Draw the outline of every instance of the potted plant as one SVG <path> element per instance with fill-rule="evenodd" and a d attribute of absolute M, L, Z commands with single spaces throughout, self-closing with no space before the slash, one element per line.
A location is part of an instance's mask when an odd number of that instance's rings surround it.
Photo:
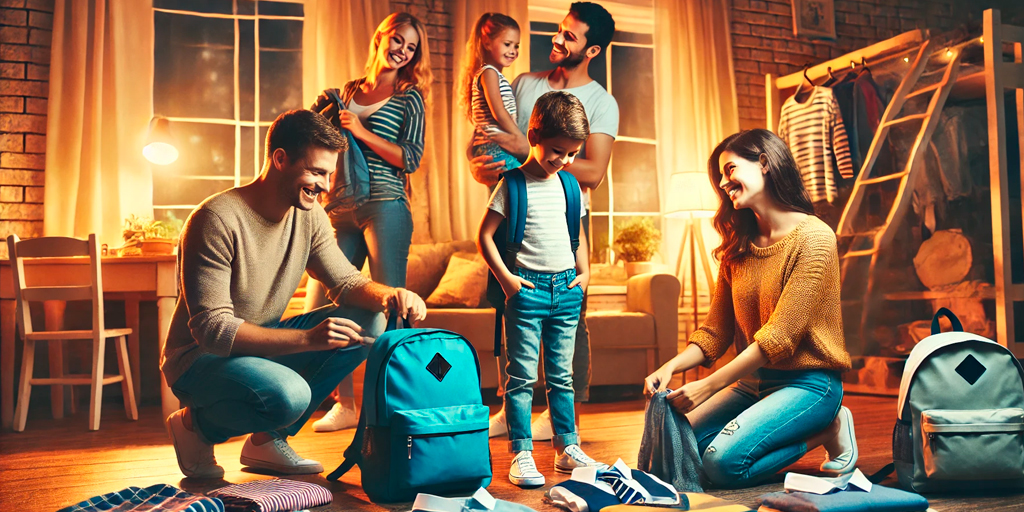
<path fill-rule="evenodd" d="M 158 221 L 146 216 L 137 216 L 132 213 L 125 221 L 124 228 L 122 234 L 125 244 L 122 249 L 122 254 L 135 253 L 145 255 L 171 254 L 177 242 L 182 222 L 169 213 L 166 221 Z"/>
<path fill-rule="evenodd" d="M 651 259 L 658 249 L 661 239 L 661 233 L 654 226 L 653 221 L 649 218 L 635 218 L 619 227 L 618 233 L 614 241 L 618 258 L 624 261 L 625 269 L 628 277 L 653 271 L 653 265 Z"/>

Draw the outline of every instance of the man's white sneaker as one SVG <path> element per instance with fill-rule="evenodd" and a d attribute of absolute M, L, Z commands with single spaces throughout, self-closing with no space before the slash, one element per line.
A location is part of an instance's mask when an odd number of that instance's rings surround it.
<path fill-rule="evenodd" d="M 826 451 L 826 460 L 820 465 L 820 471 L 827 474 L 839 476 L 854 471 L 859 456 L 852 414 L 848 408 L 842 406 L 835 420 L 839 425 L 838 432 L 834 438 L 824 444 Z"/>
<path fill-rule="evenodd" d="M 561 454 L 557 455 L 554 462 L 555 471 L 561 473 L 572 473 L 573 469 L 580 467 L 607 467 L 607 465 L 599 462 L 586 455 L 578 445 L 574 444 L 565 447 Z"/>
<path fill-rule="evenodd" d="M 186 428 L 183 421 L 184 408 L 171 414 L 166 420 L 166 427 L 173 444 L 179 468 L 186 477 L 199 478 L 223 478 L 225 469 L 218 465 L 214 455 L 214 450 L 213 446 L 204 442 L 197 433 Z"/>
<path fill-rule="evenodd" d="M 243 446 L 240 459 L 241 463 L 249 467 L 263 469 L 282 474 L 294 475 L 301 474 L 314 474 L 323 472 L 323 467 L 319 462 L 302 458 L 295 452 L 285 440 L 276 438 L 261 445 L 254 445 L 251 434 Z"/>
<path fill-rule="evenodd" d="M 552 424 L 551 422 L 550 409 L 545 409 L 541 415 L 536 420 L 531 423 L 531 429 L 532 439 L 535 441 L 548 441 L 552 439 L 554 434 Z"/>
<path fill-rule="evenodd" d="M 543 486 L 545 482 L 545 478 L 537 469 L 531 451 L 519 451 L 512 461 L 509 473 L 509 478 L 512 483 L 520 487 L 536 487 Z"/>
<path fill-rule="evenodd" d="M 489 418 L 489 437 L 494 437 L 506 435 L 508 431 L 504 408 L 503 408 L 497 413 Z"/>
<path fill-rule="evenodd" d="M 354 408 L 346 407 L 339 403 L 335 403 L 332 407 L 323 417 L 312 424 L 312 430 L 315 432 L 331 432 L 355 427 L 358 423 L 358 411 Z"/>

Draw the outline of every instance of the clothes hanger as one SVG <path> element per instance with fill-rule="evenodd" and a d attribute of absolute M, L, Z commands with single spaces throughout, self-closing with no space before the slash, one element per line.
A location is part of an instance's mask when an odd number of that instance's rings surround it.
<path fill-rule="evenodd" d="M 810 66 L 807 62 L 803 67 L 803 73 L 804 81 L 811 86 L 809 90 L 805 91 L 803 89 L 803 82 L 800 83 L 797 90 L 794 94 L 794 98 L 798 101 L 803 101 L 807 97 L 803 94 L 812 92 L 815 85 L 809 77 L 807 73 Z"/>
<path fill-rule="evenodd" d="M 833 74 L 831 66 L 828 66 L 827 69 L 828 79 L 820 86 L 826 87 L 830 87 L 836 84 L 839 80 Z"/>

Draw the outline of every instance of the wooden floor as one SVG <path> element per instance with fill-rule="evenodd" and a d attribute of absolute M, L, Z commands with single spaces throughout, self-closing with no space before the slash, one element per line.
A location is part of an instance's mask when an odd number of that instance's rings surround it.
<path fill-rule="evenodd" d="M 197 493 L 222 486 L 225 482 L 195 482 L 181 478 L 172 448 L 166 435 L 158 406 L 141 408 L 139 422 L 127 421 L 119 404 L 105 405 L 101 431 L 87 432 L 84 412 L 58 421 L 50 418 L 47 410 L 32 411 L 25 433 L 3 432 L 0 437 L 0 511 L 54 511 L 90 497 L 128 487 L 165 483 Z M 620 457 L 631 466 L 635 465 L 643 428 L 643 401 L 583 405 L 580 430 L 584 441 L 583 448 L 596 459 L 611 463 Z M 846 396 L 845 404 L 853 410 L 861 454 L 859 467 L 866 473 L 879 469 L 891 459 L 891 431 L 895 415 L 895 398 Z M 539 443 L 534 454 L 549 484 L 542 490 L 521 490 L 509 483 L 506 476 L 510 460 L 504 439 L 493 439 L 491 445 L 495 476 L 489 490 L 495 497 L 525 504 L 540 512 L 558 510 L 542 501 L 544 489 L 566 478 L 551 471 L 554 453 L 550 447 Z M 334 468 L 351 439 L 353 430 L 327 434 L 313 433 L 308 426 L 290 442 L 300 455 L 321 461 L 328 470 Z M 356 468 L 337 483 L 328 483 L 319 475 L 302 478 L 329 487 L 334 493 L 334 502 L 319 511 L 378 510 L 409 510 L 410 503 L 382 506 L 369 502 L 359 486 L 359 474 Z M 993 511 L 1024 511 L 1024 493 L 998 496 L 927 496 L 936 511 L 980 510 Z M 243 471 L 238 459 L 244 438 L 237 438 L 216 448 L 217 460 L 227 469 L 226 482 L 237 483 L 269 477 Z M 758 495 L 783 489 L 781 483 L 774 483 L 739 491 L 708 491 L 713 495 L 754 507 Z M 824 456 L 820 447 L 787 469 L 807 473 L 814 472 Z M 883 484 L 895 486 L 892 477 Z"/>

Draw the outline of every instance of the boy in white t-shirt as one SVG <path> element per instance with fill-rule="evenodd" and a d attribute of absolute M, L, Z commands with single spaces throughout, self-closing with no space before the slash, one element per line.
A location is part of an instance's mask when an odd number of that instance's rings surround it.
<path fill-rule="evenodd" d="M 589 281 L 588 251 L 585 237 L 581 237 L 579 247 L 573 255 L 568 228 L 566 193 L 557 173 L 574 159 L 589 134 L 589 124 L 582 104 L 573 94 L 555 90 L 539 97 L 531 116 L 527 136 L 532 149 L 521 169 L 526 181 L 527 209 L 523 240 L 513 269 L 507 268 L 493 239 L 502 220 L 508 216 L 508 185 L 504 179 L 494 191 L 479 231 L 478 247 L 507 297 L 504 316 L 507 361 L 504 401 L 511 452 L 515 454 L 509 473 L 511 483 L 523 487 L 541 486 L 545 482 L 532 457 L 533 444 L 530 419 L 540 348 L 543 342 L 545 381 L 554 435 L 551 441 L 557 452 L 554 463 L 555 472 L 571 473 L 575 467 L 602 466 L 580 449 L 574 418 L 574 399 L 572 365 L 577 324 L 585 290 Z M 582 208 L 575 218 L 581 219 L 585 212 Z"/>

